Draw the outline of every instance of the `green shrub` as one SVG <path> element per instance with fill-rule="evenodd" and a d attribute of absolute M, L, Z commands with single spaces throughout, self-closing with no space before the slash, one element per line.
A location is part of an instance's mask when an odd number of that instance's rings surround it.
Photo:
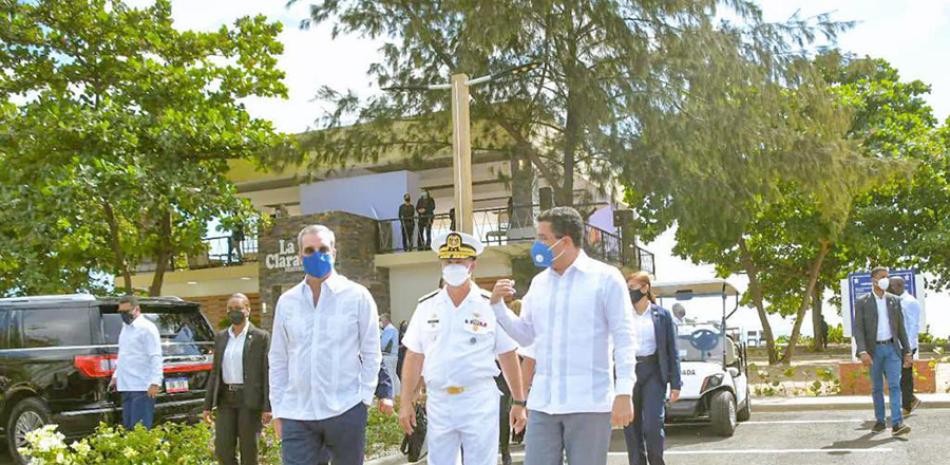
<path fill-rule="evenodd" d="M 204 423 L 190 425 L 164 423 L 148 431 L 140 425 L 130 432 L 119 426 L 112 426 L 101 423 L 94 434 L 79 441 L 67 444 L 63 435 L 56 431 L 57 425 L 49 425 L 27 434 L 28 446 L 19 450 L 22 456 L 31 458 L 31 465 L 215 465 L 217 461 L 214 456 L 213 429 Z M 403 435 L 396 416 L 383 416 L 375 407 L 369 411 L 366 456 L 373 457 L 389 452 L 400 445 Z M 280 444 L 271 422 L 261 435 L 259 446 L 259 464 L 264 465 L 280 465 Z"/>

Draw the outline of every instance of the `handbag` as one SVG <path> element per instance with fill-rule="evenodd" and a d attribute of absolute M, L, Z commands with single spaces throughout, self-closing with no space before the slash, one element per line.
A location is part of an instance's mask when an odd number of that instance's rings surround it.
<path fill-rule="evenodd" d="M 423 404 L 416 404 L 415 408 L 416 420 L 416 426 L 411 434 L 405 434 L 400 450 L 405 455 L 410 463 L 419 461 L 426 455 L 425 438 L 427 427 L 427 420 L 425 408 Z"/>

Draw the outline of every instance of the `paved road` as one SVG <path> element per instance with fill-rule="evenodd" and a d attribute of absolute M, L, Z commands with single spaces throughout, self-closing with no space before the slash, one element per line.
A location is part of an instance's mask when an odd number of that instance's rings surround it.
<path fill-rule="evenodd" d="M 668 428 L 666 460 L 669 465 L 791 465 L 894 465 L 940 464 L 947 463 L 947 426 L 950 422 L 950 409 L 922 409 L 906 421 L 914 429 L 907 440 L 892 439 L 890 432 L 874 434 L 870 431 L 872 412 L 856 411 L 805 412 L 795 413 L 753 413 L 752 421 L 741 424 L 732 438 L 723 438 L 716 436 L 703 426 L 676 426 Z M 618 430 L 614 432 L 609 465 L 627 465 L 623 436 Z M 521 465 L 523 457 L 520 449 L 515 450 L 515 463 Z M 11 465 L 9 458 L 4 454 L 0 459 L 0 465 Z"/>
<path fill-rule="evenodd" d="M 870 432 L 872 412 L 848 411 L 786 413 L 753 413 L 752 421 L 741 424 L 732 438 L 718 437 L 702 426 L 674 426 L 667 429 L 666 463 L 670 465 L 738 465 L 833 465 L 899 465 L 948 463 L 945 446 L 947 426 L 950 422 L 950 409 L 923 409 L 906 420 L 913 430 L 908 440 L 892 439 L 890 432 L 875 434 Z M 626 465 L 627 461 L 623 436 L 615 430 L 611 448 L 609 465 Z M 514 463 L 522 464 L 522 455 L 516 454 Z"/>

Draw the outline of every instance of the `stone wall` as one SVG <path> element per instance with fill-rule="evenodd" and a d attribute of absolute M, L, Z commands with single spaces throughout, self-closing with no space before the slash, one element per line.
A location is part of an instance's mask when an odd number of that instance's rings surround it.
<path fill-rule="evenodd" d="M 336 238 L 336 271 L 350 279 L 368 288 L 374 297 L 380 313 L 390 312 L 389 279 L 388 270 L 374 267 L 377 248 L 377 225 L 376 220 L 344 212 L 328 212 L 319 214 L 289 217 L 276 220 L 268 230 L 263 232 L 259 240 L 260 274 L 259 272 L 261 302 L 266 306 L 261 323 L 264 328 L 270 330 L 277 300 L 282 293 L 302 281 L 304 275 L 299 259 L 296 240 L 298 232 L 307 225 L 321 224 L 334 231 Z"/>

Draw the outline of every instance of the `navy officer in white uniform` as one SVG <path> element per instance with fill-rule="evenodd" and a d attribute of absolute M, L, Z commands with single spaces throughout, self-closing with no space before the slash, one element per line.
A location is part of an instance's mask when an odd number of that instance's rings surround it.
<path fill-rule="evenodd" d="M 494 379 L 499 370 L 495 363 L 497 359 L 512 393 L 513 405 L 509 420 L 516 432 L 522 431 L 526 422 L 525 402 L 516 343 L 496 324 L 494 313 L 489 303 L 490 293 L 480 290 L 471 279 L 478 256 L 485 247 L 475 238 L 465 233 L 449 232 L 436 239 L 432 245 L 441 262 L 444 287 L 421 298 L 408 326 L 403 342 L 407 349 L 402 376 L 403 387 L 399 422 L 408 434 L 415 426 L 414 402 L 420 375 L 424 377 L 427 390 L 427 409 L 428 427 L 426 437 L 430 465 L 456 465 L 462 453 L 464 465 L 496 465 L 498 458 L 499 432 L 499 392 Z"/>

